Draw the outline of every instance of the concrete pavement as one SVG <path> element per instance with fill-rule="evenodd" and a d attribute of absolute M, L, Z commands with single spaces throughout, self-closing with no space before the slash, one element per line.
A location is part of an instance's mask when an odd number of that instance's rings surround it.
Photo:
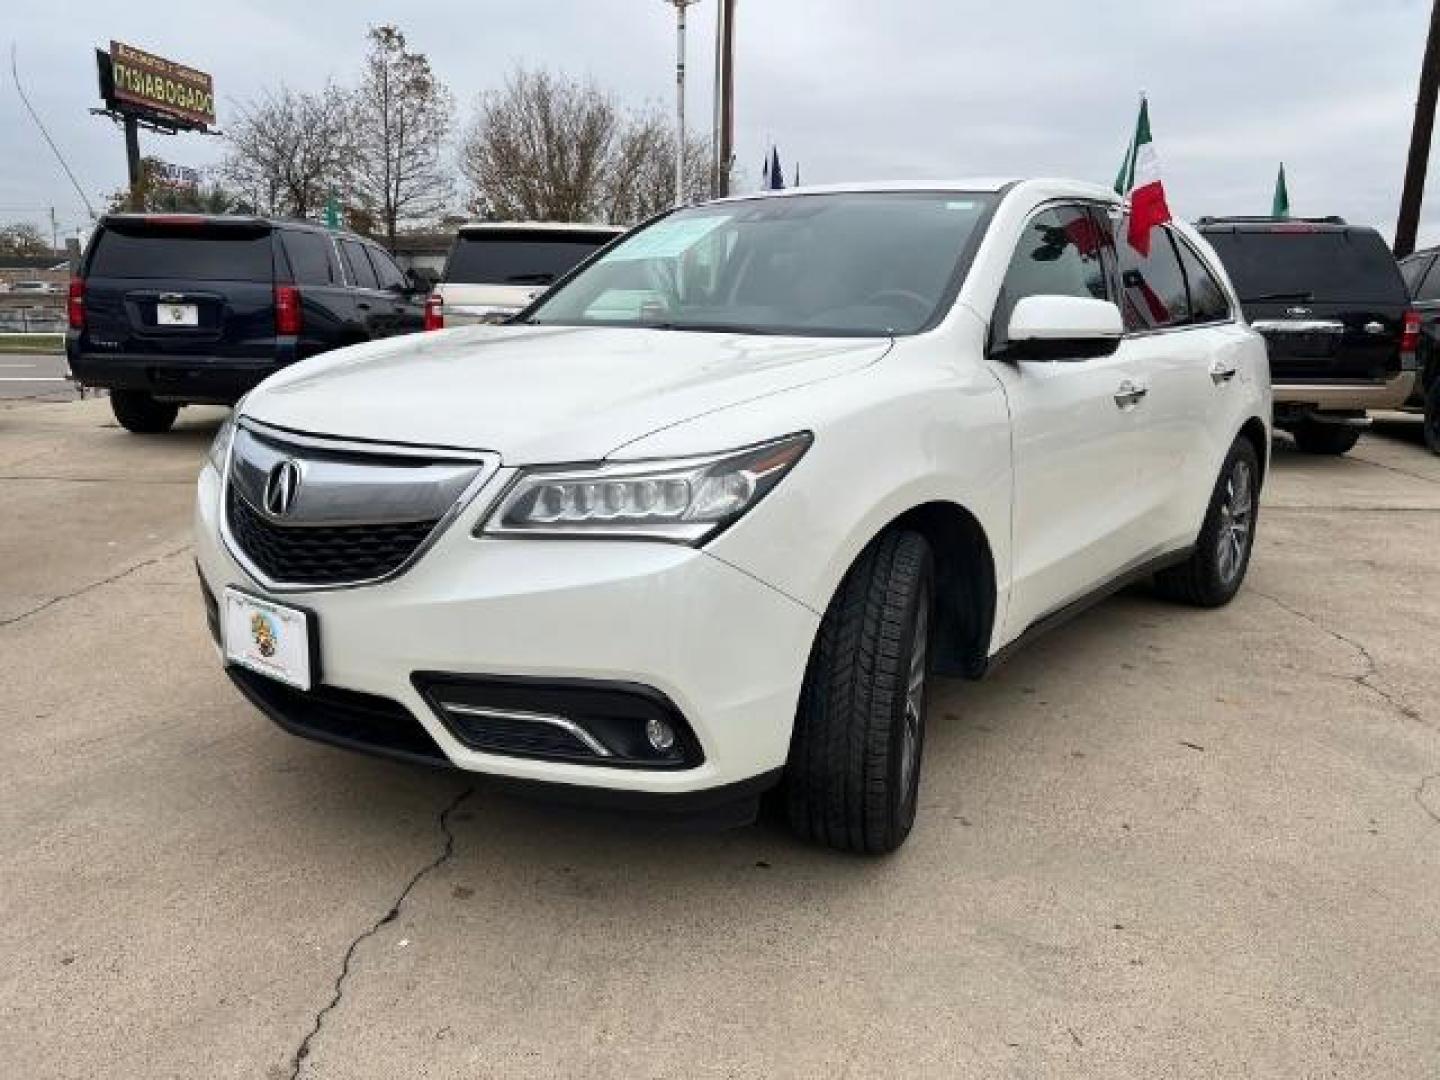
<path fill-rule="evenodd" d="M 308 744 L 277 732 L 230 689 L 208 643 L 188 547 L 190 483 L 220 412 L 188 409 L 173 436 L 143 440 L 115 428 L 104 400 L 74 404 L 0 403 L 0 956 L 0 1076 L 177 1077 L 1213 1076 L 1434 1077 L 1440 1051 L 1440 461 L 1407 439 L 1371 434 L 1348 459 L 1312 459 L 1278 446 L 1249 585 L 1228 609 L 1196 613 L 1129 592 L 1045 638 L 982 684 L 943 683 L 930 732 L 917 831 L 897 857 L 867 862 L 805 847 L 769 826 L 715 835 L 667 834 L 504 799 L 473 778 L 401 767 Z"/>

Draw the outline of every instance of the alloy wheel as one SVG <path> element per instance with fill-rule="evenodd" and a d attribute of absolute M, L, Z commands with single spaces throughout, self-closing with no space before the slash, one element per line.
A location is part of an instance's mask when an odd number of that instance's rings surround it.
<path fill-rule="evenodd" d="M 1227 477 L 1220 510 L 1219 528 L 1217 538 L 1217 569 L 1222 580 L 1227 583 L 1233 581 L 1243 568 L 1253 536 L 1254 510 L 1254 485 L 1250 462 L 1237 459 Z"/>
<path fill-rule="evenodd" d="M 921 748 L 928 658 L 929 596 L 923 593 L 918 599 L 912 626 L 912 645 L 902 724 L 899 787 L 901 798 L 908 801 L 913 799 Z"/>

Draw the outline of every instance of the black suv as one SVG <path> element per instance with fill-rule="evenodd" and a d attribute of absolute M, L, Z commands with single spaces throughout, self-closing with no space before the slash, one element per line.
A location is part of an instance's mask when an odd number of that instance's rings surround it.
<path fill-rule="evenodd" d="M 183 403 L 232 404 L 273 371 L 328 350 L 374 338 L 423 329 L 424 289 L 402 271 L 381 247 L 356 235 L 309 224 L 252 217 L 175 214 L 111 214 L 102 219 L 87 248 L 79 275 L 71 281 L 68 310 L 67 356 L 74 378 L 83 385 L 108 388 L 116 419 L 131 432 L 152 433 L 168 430 Z"/>
<path fill-rule="evenodd" d="M 1421 335 L 1419 363 L 1415 389 L 1404 407 L 1408 410 L 1422 412 L 1425 420 L 1424 431 L 1427 444 L 1433 452 L 1440 454 L 1440 267 L 1435 266 L 1440 248 L 1430 248 L 1415 252 L 1400 261 L 1401 272 L 1421 321 Z"/>
<path fill-rule="evenodd" d="M 1400 407 L 1414 387 L 1419 324 L 1393 255 L 1375 229 L 1351 225 L 1336 217 L 1308 218 L 1203 218 L 1196 224 L 1225 265 L 1250 324 L 1268 340 L 1276 426 L 1292 433 L 1300 450 L 1341 455 L 1354 446 L 1367 420 L 1367 410 Z"/>

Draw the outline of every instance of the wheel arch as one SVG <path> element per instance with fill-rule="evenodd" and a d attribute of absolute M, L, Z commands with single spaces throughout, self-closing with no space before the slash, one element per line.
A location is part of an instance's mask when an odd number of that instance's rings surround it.
<path fill-rule="evenodd" d="M 970 510 L 954 502 L 930 501 L 915 505 L 892 518 L 877 530 L 851 564 L 852 568 L 879 537 L 896 530 L 915 531 L 924 537 L 931 548 L 935 571 L 936 630 L 932 647 L 937 673 L 978 679 L 985 672 L 996 616 L 998 595 L 993 551 L 982 523 Z"/>
<path fill-rule="evenodd" d="M 1269 433 L 1265 424 L 1260 418 L 1252 416 L 1241 426 L 1236 438 L 1244 438 L 1251 442 L 1259 462 L 1260 474 L 1259 480 L 1262 486 L 1266 478 L 1269 461 Z"/>

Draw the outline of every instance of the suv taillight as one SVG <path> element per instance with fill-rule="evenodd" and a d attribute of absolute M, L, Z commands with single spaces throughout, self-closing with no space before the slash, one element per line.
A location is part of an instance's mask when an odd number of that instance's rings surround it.
<path fill-rule="evenodd" d="M 299 335 L 302 329 L 301 300 L 299 289 L 292 285 L 276 285 L 274 294 L 275 310 L 275 328 L 277 335 Z"/>
<path fill-rule="evenodd" d="M 433 293 L 426 299 L 424 311 L 424 331 L 439 330 L 444 328 L 443 307 L 442 297 L 437 293 Z"/>
<path fill-rule="evenodd" d="M 1400 347 L 1402 354 L 1413 354 L 1417 352 L 1420 344 L 1421 324 L 1421 318 L 1418 311 L 1411 310 L 1405 312 L 1403 317 L 1402 332 Z"/>
<path fill-rule="evenodd" d="M 84 280 L 75 276 L 69 281 L 67 307 L 67 314 L 68 326 L 72 329 L 83 330 L 85 323 L 84 296 Z"/>

